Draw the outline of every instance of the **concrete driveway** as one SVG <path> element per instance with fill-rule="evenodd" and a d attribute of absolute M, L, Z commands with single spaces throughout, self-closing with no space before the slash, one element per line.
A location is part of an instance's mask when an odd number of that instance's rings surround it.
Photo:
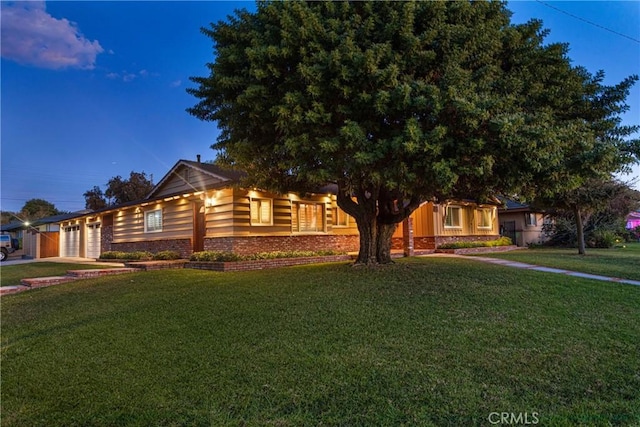
<path fill-rule="evenodd" d="M 6 261 L 2 262 L 0 266 L 4 266 L 15 265 L 38 262 L 72 263 L 79 264 L 99 265 L 121 267 L 125 264 L 121 263 L 107 262 L 97 262 L 94 258 L 71 257 L 54 257 L 35 259 L 22 259 L 23 251 L 19 250 L 9 255 Z"/>

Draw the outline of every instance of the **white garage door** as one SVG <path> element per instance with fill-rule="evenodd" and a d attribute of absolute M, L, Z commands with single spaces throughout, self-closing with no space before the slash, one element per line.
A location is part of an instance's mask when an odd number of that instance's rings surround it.
<path fill-rule="evenodd" d="M 80 225 L 75 225 L 73 226 L 68 226 L 63 228 L 63 241 L 61 247 L 62 251 L 61 256 L 64 257 L 79 257 L 80 230 Z"/>
<path fill-rule="evenodd" d="M 86 258 L 99 258 L 100 254 L 101 231 L 100 227 L 100 223 L 89 223 L 86 228 L 87 232 L 87 237 Z"/>

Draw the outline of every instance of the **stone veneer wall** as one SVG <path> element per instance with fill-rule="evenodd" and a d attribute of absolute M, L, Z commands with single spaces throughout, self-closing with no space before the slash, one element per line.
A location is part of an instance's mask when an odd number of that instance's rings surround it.
<path fill-rule="evenodd" d="M 113 250 L 112 249 L 113 233 L 113 226 L 111 225 L 101 227 L 101 253 Z"/>
<path fill-rule="evenodd" d="M 359 247 L 359 237 L 356 235 L 298 235 L 294 236 L 258 236 L 236 237 L 204 238 L 204 250 L 232 252 L 241 255 L 247 255 L 262 252 L 285 251 L 308 251 L 331 250 L 342 252 L 349 252 L 358 251 Z"/>

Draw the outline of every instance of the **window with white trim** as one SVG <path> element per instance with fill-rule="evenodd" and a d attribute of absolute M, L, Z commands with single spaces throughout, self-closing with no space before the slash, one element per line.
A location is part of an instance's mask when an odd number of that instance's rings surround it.
<path fill-rule="evenodd" d="M 478 228 L 491 229 L 493 224 L 492 217 L 492 209 L 488 208 L 481 208 L 477 209 L 477 213 L 478 221 L 477 219 Z"/>
<path fill-rule="evenodd" d="M 525 213 L 525 225 L 528 226 L 537 226 L 537 217 L 536 213 Z"/>
<path fill-rule="evenodd" d="M 144 217 L 144 228 L 145 232 L 158 232 L 162 231 L 162 209 L 153 210 L 145 212 Z"/>
<path fill-rule="evenodd" d="M 445 219 L 444 224 L 445 228 L 462 228 L 461 215 L 462 211 L 461 207 L 457 206 L 447 206 L 445 213 Z"/>
<path fill-rule="evenodd" d="M 272 199 L 250 199 L 250 207 L 251 225 L 272 225 Z"/>
<path fill-rule="evenodd" d="M 322 232 L 325 230 L 324 209 L 324 203 L 310 203 L 294 202 L 292 205 L 292 230 L 295 232 Z"/>

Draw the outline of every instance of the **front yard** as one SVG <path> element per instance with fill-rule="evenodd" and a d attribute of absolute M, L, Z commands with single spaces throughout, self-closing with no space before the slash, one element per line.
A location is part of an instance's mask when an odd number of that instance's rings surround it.
<path fill-rule="evenodd" d="M 540 425 L 640 425 L 640 288 L 453 259 L 414 258 L 373 271 L 344 264 L 330 264 L 238 273 L 179 270 L 148 272 L 89 280 L 2 297 L 2 426 L 213 425 L 217 426 L 386 425 L 490 425 L 491 413 L 534 414 Z"/>

